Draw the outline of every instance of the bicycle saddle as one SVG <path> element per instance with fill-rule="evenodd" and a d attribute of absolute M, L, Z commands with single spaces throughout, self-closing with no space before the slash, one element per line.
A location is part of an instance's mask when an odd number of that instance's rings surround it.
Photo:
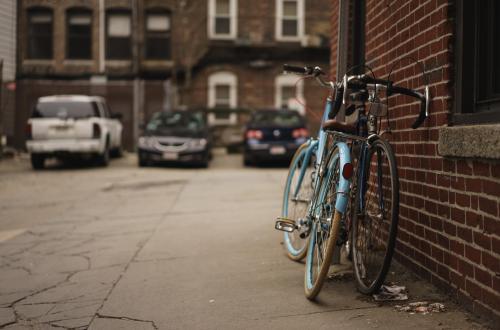
<path fill-rule="evenodd" d="M 342 122 L 340 122 L 335 119 L 330 119 L 332 120 L 326 120 L 323 125 L 322 128 L 326 131 L 336 131 L 345 133 L 350 134 L 356 134 L 356 126 L 353 124 L 349 124 Z"/>

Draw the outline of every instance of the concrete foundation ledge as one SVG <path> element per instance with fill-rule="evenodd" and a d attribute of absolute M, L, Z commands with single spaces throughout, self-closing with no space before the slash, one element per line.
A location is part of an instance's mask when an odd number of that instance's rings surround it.
<path fill-rule="evenodd" d="M 500 159 L 500 123 L 493 125 L 484 125 L 464 126 L 444 127 L 440 128 L 439 137 L 438 151 L 441 156 L 456 157 L 472 157 L 492 159 Z"/>

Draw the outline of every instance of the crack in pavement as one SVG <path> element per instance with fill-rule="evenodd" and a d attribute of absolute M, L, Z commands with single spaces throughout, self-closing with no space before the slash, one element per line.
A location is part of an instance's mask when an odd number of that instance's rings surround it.
<path fill-rule="evenodd" d="M 154 329 L 158 330 L 159 329 L 155 322 L 151 320 L 145 320 L 120 316 L 122 317 L 115 316 L 105 315 L 98 313 L 96 314 L 97 318 L 109 319 L 113 319 L 129 321 L 137 322 L 150 323 Z"/>
<path fill-rule="evenodd" d="M 100 312 L 104 305 L 108 300 L 115 288 L 123 277 L 126 272 L 130 266 L 137 257 L 144 247 L 150 240 L 158 230 L 161 225 L 170 214 L 170 210 L 164 213 L 147 238 L 137 244 L 138 248 L 121 273 L 118 277 L 113 283 L 109 291 L 94 315 L 91 320 L 88 326 L 90 327 L 98 315 L 100 315 Z M 176 195 L 171 205 L 174 206 L 178 201 L 187 184 L 187 180 L 179 190 Z M 155 329 L 157 329 L 153 321 L 149 321 L 155 326 Z"/>
<path fill-rule="evenodd" d="M 295 317 L 312 315 L 329 313 L 336 312 L 349 311 L 362 310 L 375 309 L 379 307 L 377 306 L 366 306 L 368 307 L 363 307 L 343 308 L 338 308 L 312 312 L 304 313 L 281 315 L 278 316 L 265 318 L 266 319 L 277 319 L 289 317 Z M 261 320 L 258 318 L 254 319 L 251 320 Z"/>

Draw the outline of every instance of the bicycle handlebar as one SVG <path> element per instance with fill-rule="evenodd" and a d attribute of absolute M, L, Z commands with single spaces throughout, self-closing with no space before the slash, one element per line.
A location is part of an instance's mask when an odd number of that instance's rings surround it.
<path fill-rule="evenodd" d="M 419 99 L 421 103 L 419 115 L 416 120 L 412 125 L 413 130 L 414 129 L 418 128 L 429 115 L 429 107 L 431 98 L 430 93 L 429 86 L 425 86 L 424 94 L 421 93 L 414 90 L 399 86 L 395 86 L 392 81 L 374 78 L 363 74 L 364 75 L 358 75 L 350 76 L 344 75 L 343 81 L 338 91 L 342 90 L 342 96 L 341 100 L 338 92 L 336 95 L 333 114 L 335 113 L 340 109 L 341 103 L 345 105 L 347 102 L 347 89 L 360 90 L 366 88 L 367 85 L 384 85 L 387 89 L 387 96 L 395 94 L 400 94 L 405 95 Z"/>
<path fill-rule="evenodd" d="M 306 76 L 310 76 L 316 78 L 316 79 L 321 86 L 330 88 L 334 88 L 334 83 L 330 81 L 325 80 L 320 76 L 325 75 L 325 74 L 319 66 L 314 67 L 310 66 L 303 67 L 284 64 L 283 67 L 283 71 L 286 73 L 292 73 Z"/>

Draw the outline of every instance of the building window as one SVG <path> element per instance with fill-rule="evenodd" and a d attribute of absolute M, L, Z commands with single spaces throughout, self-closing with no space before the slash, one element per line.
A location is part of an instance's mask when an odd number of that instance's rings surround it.
<path fill-rule="evenodd" d="M 129 10 L 112 10 L 107 12 L 106 20 L 106 59 L 126 60 L 131 58 L 131 16 Z"/>
<path fill-rule="evenodd" d="M 236 75 L 230 72 L 219 72 L 213 74 L 209 76 L 208 83 L 209 88 L 208 99 L 208 107 L 213 108 L 235 108 L 237 105 L 237 79 Z"/>
<path fill-rule="evenodd" d="M 53 59 L 53 13 L 51 9 L 45 8 L 30 8 L 27 13 L 27 21 L 28 25 L 27 30 L 27 58 L 32 59 Z"/>
<path fill-rule="evenodd" d="M 275 84 L 275 107 L 282 109 L 284 108 L 298 111 L 302 114 L 305 114 L 305 103 L 303 95 L 303 81 L 297 79 L 299 78 L 289 75 L 280 75 L 276 77 Z"/>
<path fill-rule="evenodd" d="M 66 23 L 67 21 L 66 38 L 67 43 L 66 46 L 66 58 L 71 59 L 92 59 L 92 11 L 87 9 L 69 9 L 67 12 Z"/>
<path fill-rule="evenodd" d="M 145 25 L 145 55 L 146 59 L 171 59 L 171 21 L 169 12 L 160 10 L 155 11 L 150 11 L 146 13 Z"/>
<path fill-rule="evenodd" d="M 300 41 L 304 35 L 304 0 L 276 0 L 276 39 L 286 41 Z"/>
<path fill-rule="evenodd" d="M 456 70 L 457 76 L 455 80 L 457 93 L 455 103 L 455 113 L 452 120 L 456 124 L 470 124 L 479 123 L 500 122 L 500 61 L 500 45 L 497 41 L 500 30 L 500 22 L 497 18 L 500 14 L 500 2 L 493 0 L 485 0 L 480 2 L 459 0 L 457 4 L 457 49 Z"/>
<path fill-rule="evenodd" d="M 208 25 L 209 37 L 213 39 L 235 39 L 237 32 L 237 0 L 209 0 L 208 4 L 209 6 L 209 14 Z"/>
<path fill-rule="evenodd" d="M 209 114 L 208 120 L 210 125 L 214 125 L 235 124 L 237 121 L 236 113 L 229 111 L 224 111 L 224 109 L 233 109 L 237 107 L 237 79 L 236 75 L 230 72 L 218 72 L 209 76 L 208 81 L 208 108 L 218 109 L 213 113 Z"/>

